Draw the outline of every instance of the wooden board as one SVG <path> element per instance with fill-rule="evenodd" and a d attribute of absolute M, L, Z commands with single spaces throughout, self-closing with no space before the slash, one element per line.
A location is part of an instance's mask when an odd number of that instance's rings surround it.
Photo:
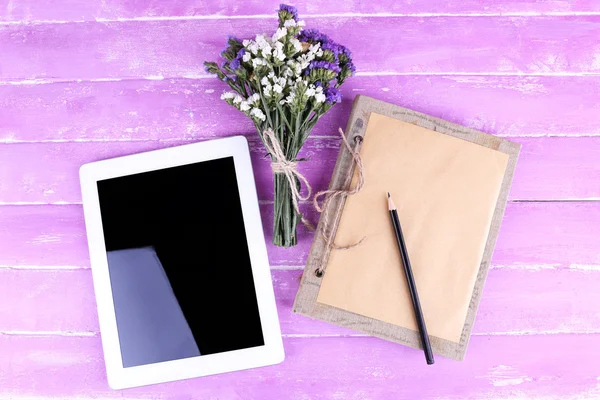
<path fill-rule="evenodd" d="M 152 141 L 107 141 L 23 143 L 0 144 L 0 159 L 11 166 L 10 170 L 0 171 L 0 204 L 68 204 L 81 202 L 81 197 L 77 172 L 80 165 L 88 162 L 145 151 L 190 143 L 190 141 L 178 140 Z M 600 158 L 596 156 L 600 150 L 600 136 L 571 138 L 557 137 L 532 138 L 528 137 L 510 138 L 523 146 L 509 200 L 516 201 L 591 199 L 596 198 L 600 192 L 600 180 L 594 179 L 600 172 Z M 339 137 L 314 137 L 308 139 L 301 153 L 302 157 L 310 157 L 310 162 L 301 163 L 299 168 L 307 177 L 315 190 L 322 190 L 327 187 L 341 143 Z M 259 198 L 264 201 L 273 201 L 272 175 L 261 141 L 250 131 L 248 133 Z M 52 169 L 40 170 L 37 161 L 52 165 Z"/>
<path fill-rule="evenodd" d="M 303 154 L 311 156 L 311 163 L 301 166 L 318 190 L 327 186 L 340 145 L 335 130 L 346 123 L 354 95 L 365 94 L 521 143 L 522 150 L 507 210 L 479 310 L 467 359 L 461 363 L 439 360 L 435 369 L 425 369 L 421 352 L 372 338 L 356 337 L 356 332 L 292 313 L 291 308 L 313 235 L 300 228 L 298 247 L 289 250 L 268 247 L 287 354 L 286 362 L 275 367 L 119 392 L 109 391 L 104 374 L 77 181 L 78 162 L 233 134 L 255 135 L 250 121 L 218 99 L 224 85 L 206 77 L 201 63 L 221 50 L 226 35 L 270 30 L 279 1 L 119 0 L 0 0 L 0 330 L 0 399 L 34 400 L 93 399 L 336 399 L 517 399 L 521 400 L 600 399 L 597 364 L 600 335 L 598 288 L 600 220 L 600 60 L 598 42 L 600 7 L 599 0 L 509 0 L 493 1 L 467 0 L 298 1 L 294 3 L 309 26 L 317 26 L 350 47 L 357 58 L 358 75 L 342 87 L 344 101 L 320 120 Z M 253 154 L 266 235 L 272 220 L 270 172 L 257 145 Z M 308 210 L 313 222 L 319 217 Z"/>

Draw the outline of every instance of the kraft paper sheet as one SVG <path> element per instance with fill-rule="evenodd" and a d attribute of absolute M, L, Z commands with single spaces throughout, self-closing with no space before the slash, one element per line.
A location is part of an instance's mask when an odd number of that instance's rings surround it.
<path fill-rule="evenodd" d="M 362 191 L 346 200 L 335 239 L 336 244 L 354 243 L 366 235 L 366 240 L 359 246 L 349 250 L 331 252 L 316 302 L 413 330 L 418 330 L 399 253 L 387 208 L 386 192 L 390 192 L 397 207 L 429 334 L 453 342 L 459 342 L 508 162 L 508 154 L 474 143 L 375 113 L 371 113 L 361 151 L 365 172 L 365 185 Z"/>

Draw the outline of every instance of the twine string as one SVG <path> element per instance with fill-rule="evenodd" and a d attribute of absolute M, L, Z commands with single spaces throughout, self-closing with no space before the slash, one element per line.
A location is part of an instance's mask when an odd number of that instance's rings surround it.
<path fill-rule="evenodd" d="M 364 167 L 359 152 L 351 147 L 341 127 L 338 131 L 346 148 L 352 157 L 358 174 L 358 179 L 354 188 L 350 188 L 353 175 L 352 172 L 353 168 L 349 168 L 349 172 L 345 180 L 343 187 L 348 187 L 348 189 L 327 190 L 318 192 L 313 199 L 313 204 L 316 210 L 320 213 L 327 209 L 330 202 L 335 198 L 340 197 L 344 198 L 356 194 L 360 192 L 364 186 L 365 181 L 364 174 Z M 356 247 L 363 243 L 366 237 L 361 238 L 358 242 L 345 246 L 339 246 L 334 243 L 334 233 L 332 228 L 329 236 L 325 232 L 330 225 L 330 213 L 325 213 L 323 217 L 324 221 L 323 227 L 321 231 L 322 236 L 328 249 L 343 250 L 348 250 Z M 322 275 L 324 266 L 322 265 L 316 270 L 317 276 Z M 358 143 L 362 142 L 362 137 L 357 136 L 354 141 Z M 319 198 L 324 196 L 323 204 L 319 204 Z"/>
<path fill-rule="evenodd" d="M 310 229 L 315 230 L 314 225 L 304 217 L 299 208 L 299 200 L 306 201 L 311 197 L 312 188 L 306 177 L 297 170 L 298 162 L 287 159 L 279 141 L 272 130 L 268 129 L 263 132 L 263 140 L 266 150 L 271 154 L 271 168 L 274 174 L 284 174 L 290 186 L 292 202 L 296 213 L 300 216 L 302 223 Z M 350 167 L 343 186 L 349 189 L 326 190 L 318 192 L 314 197 L 313 204 L 316 210 L 320 213 L 324 212 L 332 200 L 339 197 L 344 198 L 359 193 L 365 184 L 364 167 L 359 152 L 350 145 L 343 130 L 339 127 L 338 131 L 345 147 L 351 155 L 358 174 L 358 179 L 356 184 L 352 189 L 351 182 L 353 175 Z M 328 236 L 325 231 L 331 224 L 330 213 L 325 213 L 323 227 L 320 233 L 325 242 L 327 249 L 348 250 L 357 247 L 363 243 L 366 237 L 361 238 L 358 242 L 345 246 L 339 246 L 334 243 L 334 234 L 333 229 Z M 307 193 L 302 195 L 297 184 L 297 179 L 306 185 Z M 317 276 L 322 276 L 323 270 L 323 265 L 316 270 Z M 359 144 L 363 137 L 357 136 L 354 141 Z M 320 197 L 324 197 L 323 203 L 319 203 Z"/>
<path fill-rule="evenodd" d="M 274 174 L 283 174 L 288 181 L 291 192 L 292 203 L 296 212 L 300 217 L 303 224 L 312 230 L 316 229 L 304 216 L 300 211 L 299 206 L 299 200 L 304 201 L 308 200 L 311 196 L 312 192 L 312 188 L 307 179 L 303 174 L 298 171 L 298 162 L 287 159 L 279 141 L 272 130 L 268 129 L 263 132 L 264 144 L 266 149 L 271 155 L 271 168 Z M 307 191 L 306 195 L 302 195 L 295 180 L 297 179 L 305 184 Z"/>

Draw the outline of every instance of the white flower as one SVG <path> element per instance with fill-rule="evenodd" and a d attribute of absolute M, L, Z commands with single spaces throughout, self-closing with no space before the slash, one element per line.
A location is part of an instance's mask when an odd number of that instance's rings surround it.
<path fill-rule="evenodd" d="M 270 84 L 265 86 L 263 92 L 266 98 L 267 97 L 271 97 L 272 86 Z"/>
<path fill-rule="evenodd" d="M 294 27 L 296 26 L 296 21 L 292 19 L 291 19 L 284 21 L 284 26 L 285 28 Z"/>
<path fill-rule="evenodd" d="M 301 20 L 297 22 L 296 25 L 300 27 L 304 27 L 305 25 L 305 21 L 303 20 Z"/>
<path fill-rule="evenodd" d="M 299 52 L 302 51 L 302 46 L 299 40 L 295 38 L 292 38 L 290 41 L 291 44 L 293 45 L 295 52 Z"/>
<path fill-rule="evenodd" d="M 237 95 L 233 92 L 223 92 L 220 97 L 222 99 L 220 100 L 232 99 Z"/>
<path fill-rule="evenodd" d="M 251 41 L 247 39 L 244 39 L 242 43 L 244 47 L 248 47 L 251 43 Z"/>
<path fill-rule="evenodd" d="M 299 75 L 301 74 L 299 73 L 303 70 L 309 66 L 310 62 L 314 60 L 315 57 L 314 53 L 308 52 L 309 53 L 304 54 L 297 58 L 298 62 L 300 66 L 300 70 L 301 71 L 296 74 Z"/>
<path fill-rule="evenodd" d="M 295 97 L 295 93 L 293 92 L 292 92 L 287 96 L 286 101 L 289 105 L 290 104 L 294 101 Z"/>
<path fill-rule="evenodd" d="M 267 78 L 266 76 L 261 79 L 261 84 L 264 86 L 266 86 L 270 84 L 268 77 Z"/>
<path fill-rule="evenodd" d="M 276 59 L 280 61 L 284 61 L 286 57 L 285 53 L 282 50 L 276 49 L 273 55 Z"/>
<path fill-rule="evenodd" d="M 261 65 L 267 65 L 267 63 L 265 59 L 261 58 L 255 58 L 253 59 L 252 60 L 252 64 L 254 68 Z"/>
<path fill-rule="evenodd" d="M 310 45 L 309 50 L 310 53 L 316 53 L 320 48 L 320 43 L 318 42 L 314 44 L 312 44 Z"/>
<path fill-rule="evenodd" d="M 284 61 L 286 57 L 285 54 L 284 50 L 284 46 L 282 42 L 275 42 L 274 45 L 275 51 L 274 49 L 273 56 L 280 61 Z"/>
<path fill-rule="evenodd" d="M 272 48 L 268 43 L 261 48 L 261 52 L 263 57 L 266 58 L 272 54 Z"/>
<path fill-rule="evenodd" d="M 248 101 L 249 104 L 254 104 L 260 100 L 260 95 L 257 93 L 255 93 L 249 97 L 247 101 Z"/>
<path fill-rule="evenodd" d="M 245 62 L 249 62 L 251 58 L 251 53 L 249 52 L 245 52 L 242 58 L 243 61 Z"/>
<path fill-rule="evenodd" d="M 273 87 L 273 91 L 279 94 L 281 94 L 283 90 L 283 87 L 281 85 L 277 84 L 276 83 Z"/>
<path fill-rule="evenodd" d="M 273 34 L 272 38 L 273 42 L 277 41 L 287 35 L 287 27 L 281 27 L 283 28 L 278 28 L 276 32 Z"/>
<path fill-rule="evenodd" d="M 239 95 L 237 93 L 233 99 L 233 103 L 236 104 L 238 104 L 242 102 L 243 100 L 243 98 Z"/>
<path fill-rule="evenodd" d="M 262 110 L 258 108 L 254 107 L 250 112 L 250 116 L 253 116 L 262 121 L 265 121 L 266 117 Z"/>
<path fill-rule="evenodd" d="M 306 91 L 306 96 L 309 97 L 314 96 L 316 92 L 314 86 L 315 85 L 311 85 Z"/>
<path fill-rule="evenodd" d="M 264 34 L 257 34 L 255 37 L 255 41 L 260 45 L 262 43 L 266 42 Z"/>
<path fill-rule="evenodd" d="M 315 55 L 316 56 L 319 57 L 323 55 L 323 50 L 320 48 L 321 44 L 317 42 L 317 43 L 310 45 L 309 50 L 307 54 L 313 55 L 312 56 L 314 60 Z"/>
<path fill-rule="evenodd" d="M 272 71 L 268 74 L 268 78 L 272 79 L 275 78 L 275 75 L 273 71 Z"/>
<path fill-rule="evenodd" d="M 247 50 L 251 52 L 252 54 L 257 55 L 259 49 L 258 44 L 252 41 L 250 41 L 250 43 L 247 47 L 246 45 Z"/>
<path fill-rule="evenodd" d="M 248 111 L 250 108 L 250 106 L 248 102 L 246 101 L 242 101 L 240 104 L 240 110 L 246 112 L 244 111 Z"/>
<path fill-rule="evenodd" d="M 315 94 L 315 101 L 318 103 L 322 103 L 326 100 L 326 96 L 322 93 L 319 93 Z"/>

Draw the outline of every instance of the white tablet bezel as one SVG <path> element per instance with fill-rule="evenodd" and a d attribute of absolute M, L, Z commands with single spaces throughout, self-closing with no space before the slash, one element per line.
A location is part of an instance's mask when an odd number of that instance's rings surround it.
<path fill-rule="evenodd" d="M 80 169 L 80 177 L 85 221 L 105 361 L 109 386 L 114 389 L 120 389 L 234 371 L 280 363 L 285 358 L 270 270 L 248 144 L 244 136 L 231 137 L 158 150 L 85 164 Z M 210 160 L 233 156 L 249 252 L 264 340 L 264 346 L 139 366 L 124 368 L 122 362 L 101 217 L 97 181 Z M 222 279 L 228 279 L 225 272 Z"/>

